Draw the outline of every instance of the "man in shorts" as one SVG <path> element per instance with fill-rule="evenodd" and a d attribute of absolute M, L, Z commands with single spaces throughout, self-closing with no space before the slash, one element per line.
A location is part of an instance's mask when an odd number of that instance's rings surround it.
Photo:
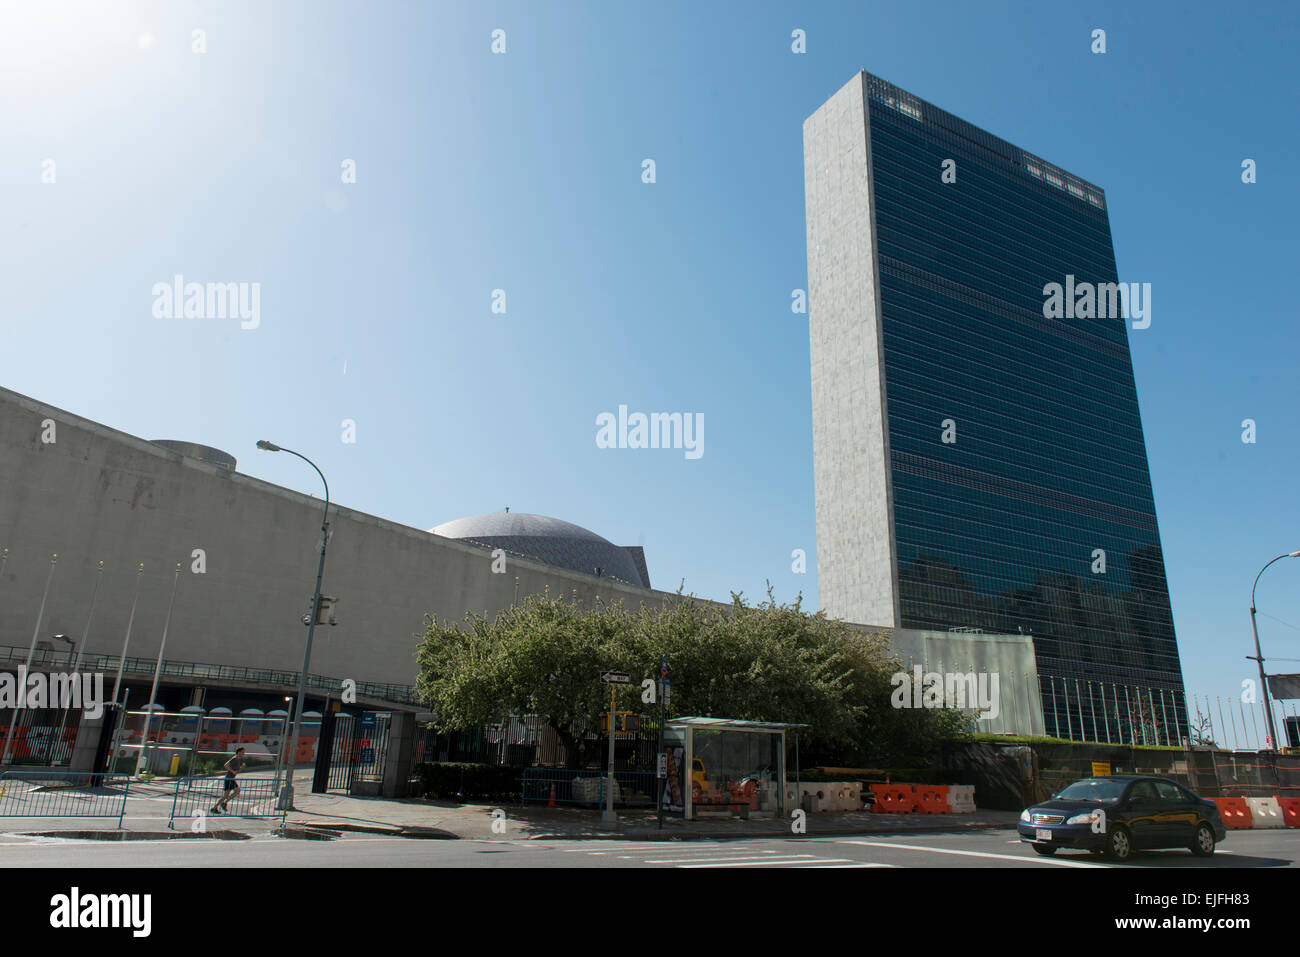
<path fill-rule="evenodd" d="M 240 789 L 235 776 L 243 769 L 247 762 L 244 757 L 245 748 L 241 746 L 225 764 L 226 775 L 223 783 L 224 795 L 209 811 L 213 814 L 219 814 L 223 813 L 228 802 L 239 795 Z"/>

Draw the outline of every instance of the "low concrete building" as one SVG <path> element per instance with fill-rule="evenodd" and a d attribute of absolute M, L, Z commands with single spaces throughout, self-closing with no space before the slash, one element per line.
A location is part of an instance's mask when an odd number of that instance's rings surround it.
<path fill-rule="evenodd" d="M 139 578 L 139 597 L 128 655 L 139 660 L 128 668 L 132 707 L 144 704 L 178 563 L 181 567 L 167 642 L 163 682 L 175 707 L 185 704 L 184 686 L 246 692 L 249 699 L 269 700 L 296 688 L 317 560 L 323 501 L 244 475 L 230 455 L 183 441 L 151 442 L 0 388 L 0 546 L 9 550 L 0 569 L 0 667 L 12 670 L 25 659 L 47 581 L 49 588 L 38 639 L 62 633 L 81 639 L 101 560 L 106 564 L 84 653 L 115 671 Z M 566 521 L 527 515 L 476 516 L 424 531 L 331 503 L 331 537 L 322 592 L 339 598 L 337 627 L 317 627 L 312 659 L 310 693 L 318 699 L 341 688 L 345 678 L 357 682 L 358 704 L 414 712 L 415 651 L 428 614 L 455 621 L 471 610 L 492 615 L 531 594 L 568 595 L 582 601 L 621 599 L 631 605 L 673 599 L 674 593 L 651 590 L 642 550 L 623 548 Z M 1031 642 L 1015 637 L 896 633 L 895 642 L 904 659 L 975 662 L 975 668 L 1004 667 L 1038 699 Z M 47 652 L 42 660 L 56 668 L 61 660 Z"/>

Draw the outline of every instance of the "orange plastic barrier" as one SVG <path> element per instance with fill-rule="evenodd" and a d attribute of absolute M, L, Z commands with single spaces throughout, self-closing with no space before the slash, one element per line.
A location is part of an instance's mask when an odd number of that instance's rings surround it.
<path fill-rule="evenodd" d="M 730 796 L 730 801 L 733 806 L 747 805 L 750 809 L 757 810 L 757 796 L 755 782 L 749 781 L 742 784 L 729 782 L 726 786 Z"/>
<path fill-rule="evenodd" d="M 1253 820 L 1251 812 L 1244 798 L 1238 797 L 1212 798 L 1218 807 L 1227 829 L 1251 829 Z"/>
<path fill-rule="evenodd" d="M 1287 827 L 1294 828 L 1300 828 L 1300 798 L 1278 796 L 1276 799 L 1282 809 L 1283 819 Z"/>
<path fill-rule="evenodd" d="M 942 814 L 952 813 L 948 801 L 948 786 L 936 785 L 918 785 L 915 789 L 915 811 L 919 813 Z"/>
<path fill-rule="evenodd" d="M 911 785 L 903 784 L 870 784 L 869 788 L 875 797 L 872 811 L 876 813 L 911 813 L 915 800 Z"/>

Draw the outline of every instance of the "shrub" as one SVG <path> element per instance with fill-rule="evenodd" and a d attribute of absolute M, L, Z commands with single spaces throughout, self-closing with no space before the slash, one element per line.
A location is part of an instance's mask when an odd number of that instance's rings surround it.
<path fill-rule="evenodd" d="M 521 793 L 522 768 L 460 763 L 421 763 L 416 766 L 420 796 L 435 799 L 464 802 L 485 801 L 518 801 Z"/>

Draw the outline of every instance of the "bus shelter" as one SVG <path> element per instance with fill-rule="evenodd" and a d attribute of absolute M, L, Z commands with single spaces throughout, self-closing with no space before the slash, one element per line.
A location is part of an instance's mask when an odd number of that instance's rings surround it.
<path fill-rule="evenodd" d="M 660 795 L 663 811 L 680 815 L 689 820 L 702 815 L 720 814 L 760 817 L 784 816 L 786 812 L 786 734 L 808 725 L 690 716 L 664 720 L 662 749 L 666 773 Z"/>

